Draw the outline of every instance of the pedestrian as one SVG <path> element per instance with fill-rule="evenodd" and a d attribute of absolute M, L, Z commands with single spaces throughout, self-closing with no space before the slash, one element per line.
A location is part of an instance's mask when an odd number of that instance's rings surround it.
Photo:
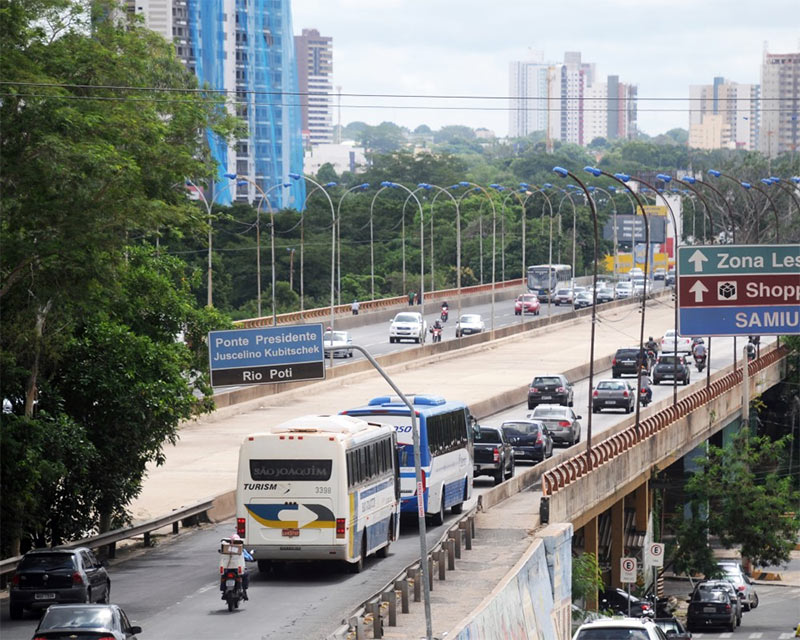
<path fill-rule="evenodd" d="M 359 303 L 356 298 L 354 299 L 351 306 L 352 315 L 357 316 L 359 313 Z"/>
<path fill-rule="evenodd" d="M 422 295 L 419 293 L 417 293 L 416 296 L 416 303 L 417 305 L 421 305 L 422 303 Z"/>
<path fill-rule="evenodd" d="M 415 297 L 415 293 L 416 292 L 410 291 L 408 295 L 408 302 L 409 306 L 413 306 Z"/>

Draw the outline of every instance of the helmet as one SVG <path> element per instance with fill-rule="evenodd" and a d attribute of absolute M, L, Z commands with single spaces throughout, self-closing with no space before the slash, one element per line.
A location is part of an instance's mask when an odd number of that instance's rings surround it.
<path fill-rule="evenodd" d="M 652 335 L 651 337 L 650 335 L 649 340 L 652 341 L 653 339 Z"/>
<path fill-rule="evenodd" d="M 233 542 L 241 542 L 242 539 L 241 538 L 237 533 L 235 533 L 230 536 L 230 541 Z"/>

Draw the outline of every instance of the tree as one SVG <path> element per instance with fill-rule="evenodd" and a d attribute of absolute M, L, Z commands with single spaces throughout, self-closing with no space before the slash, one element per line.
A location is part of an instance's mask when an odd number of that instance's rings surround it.
<path fill-rule="evenodd" d="M 405 145 L 406 141 L 403 129 L 394 123 L 388 122 L 384 122 L 376 127 L 367 126 L 357 137 L 358 143 L 373 153 L 390 153 L 399 150 Z"/>
<path fill-rule="evenodd" d="M 571 583 L 572 595 L 573 601 L 582 601 L 585 603 L 596 598 L 597 591 L 603 588 L 602 573 L 599 566 L 597 558 L 593 553 L 582 553 L 572 558 L 572 570 Z"/>

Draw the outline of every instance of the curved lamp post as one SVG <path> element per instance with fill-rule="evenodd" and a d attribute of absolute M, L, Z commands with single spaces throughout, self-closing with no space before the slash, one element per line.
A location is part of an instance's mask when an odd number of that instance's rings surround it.
<path fill-rule="evenodd" d="M 303 209 L 300 213 L 300 275 L 300 313 L 301 321 L 304 317 L 304 221 L 308 203 L 315 192 L 319 190 L 323 191 L 327 188 L 331 188 L 337 186 L 337 182 L 329 182 L 324 185 L 315 186 L 306 196 L 303 205 Z M 332 264 L 335 264 L 335 229 L 336 223 L 334 214 L 332 209 L 332 215 L 334 218 L 332 221 L 333 245 L 332 250 L 333 251 Z M 297 175 L 299 180 L 300 174 L 290 174 L 290 176 Z M 330 203 L 332 207 L 332 200 L 329 198 Z M 335 270 L 333 277 L 335 283 Z"/>
<path fill-rule="evenodd" d="M 594 167 L 588 166 L 583 169 L 596 177 L 603 175 L 617 182 L 631 193 L 641 210 L 645 229 L 645 253 L 644 268 L 645 284 L 648 279 L 649 256 L 650 240 L 648 215 L 637 193 L 633 191 L 627 183 L 631 178 L 630 176 L 622 173 L 618 173 L 613 175 Z M 644 335 L 646 304 L 647 299 L 646 292 L 646 283 L 645 290 L 642 297 L 640 331 L 639 349 L 640 353 L 640 358 L 644 348 Z M 635 424 L 638 432 L 640 428 L 640 408 L 641 370 L 641 365 L 637 373 L 636 404 Z M 635 230 L 632 240 L 635 245 Z"/>
<path fill-rule="evenodd" d="M 618 248 L 617 225 L 617 218 L 618 212 L 616 202 L 615 202 L 610 192 L 602 188 L 595 186 L 589 186 L 587 190 L 591 193 L 598 191 L 606 195 L 613 208 L 613 250 L 614 254 L 613 259 L 613 276 L 616 278 L 618 274 L 617 262 Z M 610 187 L 610 189 L 614 189 L 614 187 Z"/>
<path fill-rule="evenodd" d="M 592 296 L 592 308 L 590 336 L 589 381 L 589 410 L 587 416 L 587 436 L 586 461 L 587 471 L 592 469 L 591 449 L 592 427 L 592 396 L 594 369 L 594 358 L 596 315 L 596 297 Z M 569 177 L 576 181 L 585 194 L 588 201 L 593 220 L 594 238 L 593 271 L 593 288 L 596 292 L 597 278 L 598 248 L 599 242 L 597 214 L 595 204 L 585 184 L 573 173 L 562 167 L 554 167 L 553 171 L 562 177 Z"/>
<path fill-rule="evenodd" d="M 421 189 L 419 187 L 414 191 L 399 183 L 389 181 L 385 181 L 381 183 L 381 188 L 401 189 L 414 199 L 417 204 L 420 215 L 420 295 L 419 299 L 423 314 L 424 316 L 424 226 L 424 220 L 423 209 L 421 203 L 417 197 L 415 192 Z"/>
<path fill-rule="evenodd" d="M 780 223 L 777 205 L 768 192 L 754 184 L 751 187 L 762 194 L 768 201 L 773 209 L 775 220 L 775 234 L 776 242 L 780 243 Z M 766 186 L 770 186 L 774 183 L 769 179 L 761 179 L 760 181 Z"/>
<path fill-rule="evenodd" d="M 789 196 L 793 202 L 798 212 L 800 216 L 800 198 L 797 197 L 796 190 L 782 182 L 781 178 L 775 176 L 771 176 L 767 179 L 772 184 L 777 186 Z M 794 178 L 795 181 L 800 181 L 800 179 Z"/>
<path fill-rule="evenodd" d="M 370 268 L 371 290 L 371 299 L 375 301 L 374 276 L 374 237 L 373 216 L 374 204 L 381 192 L 389 188 L 391 183 L 384 181 L 380 183 L 380 187 L 373 197 L 370 206 L 370 215 L 369 219 L 370 235 Z"/>
<path fill-rule="evenodd" d="M 560 261 L 560 252 L 561 248 L 560 237 L 561 226 L 560 222 L 561 218 L 561 208 L 564 200 L 568 199 L 570 203 L 573 213 L 573 241 L 572 260 L 573 282 L 575 277 L 577 277 L 575 261 L 575 233 L 576 207 L 572 197 L 574 194 L 574 190 L 564 190 L 565 195 L 561 198 L 558 209 L 559 223 L 559 263 Z"/>
<path fill-rule="evenodd" d="M 338 304 L 341 304 L 341 237 L 340 233 L 341 221 L 341 207 L 345 197 L 350 193 L 357 191 L 365 191 L 370 187 L 369 183 L 361 183 L 363 184 L 356 185 L 346 190 L 342 195 L 337 203 L 336 218 L 337 253 L 337 300 Z"/>
<path fill-rule="evenodd" d="M 461 243 L 460 234 L 460 224 L 459 201 L 449 190 L 454 187 L 445 188 L 428 183 L 419 183 L 417 187 L 429 191 L 434 189 L 437 191 L 434 196 L 431 202 L 431 266 L 432 290 L 435 288 L 434 284 L 434 264 L 433 241 L 433 211 L 435 202 L 439 195 L 443 194 L 450 198 L 454 205 L 456 210 L 457 236 L 456 248 L 457 254 L 457 287 L 459 291 L 458 296 L 460 297 L 460 247 Z M 459 300 L 459 317 L 460 315 L 460 299 Z"/>

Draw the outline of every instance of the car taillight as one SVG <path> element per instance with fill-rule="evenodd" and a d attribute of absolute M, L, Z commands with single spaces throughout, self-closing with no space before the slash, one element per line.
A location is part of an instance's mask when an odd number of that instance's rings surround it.
<path fill-rule="evenodd" d="M 623 393 L 623 397 L 627 398 L 628 396 L 629 398 L 629 393 L 626 389 Z"/>
<path fill-rule="evenodd" d="M 345 538 L 345 526 L 346 518 L 336 518 L 336 538 Z"/>
<path fill-rule="evenodd" d="M 244 539 L 246 532 L 246 522 L 245 518 L 237 518 L 237 535 Z"/>
<path fill-rule="evenodd" d="M 78 572 L 77 571 L 72 573 L 72 583 L 75 585 L 80 585 L 84 584 L 84 581 L 82 575 Z"/>
<path fill-rule="evenodd" d="M 641 610 L 644 612 L 648 611 L 650 608 L 650 606 L 646 604 L 642 604 L 641 606 Z"/>
<path fill-rule="evenodd" d="M 729 612 L 731 610 L 731 606 L 730 604 L 726 604 L 725 607 L 726 612 Z"/>
<path fill-rule="evenodd" d="M 494 462 L 498 462 L 499 460 L 499 452 L 498 448 L 494 448 L 493 451 L 493 460 Z"/>
<path fill-rule="evenodd" d="M 647 393 L 647 389 L 644 387 L 642 387 L 640 391 L 642 394 L 646 394 Z"/>
<path fill-rule="evenodd" d="M 612 361 L 612 365 L 616 365 L 617 363 L 617 362 L 616 358 L 613 358 Z"/>
<path fill-rule="evenodd" d="M 20 581 L 20 579 L 19 575 L 15 573 L 13 576 L 12 581 L 12 585 L 14 586 L 18 586 Z"/>
<path fill-rule="evenodd" d="M 538 391 L 538 388 L 532 386 L 531 388 L 530 386 L 530 392 L 535 393 L 539 392 Z"/>
<path fill-rule="evenodd" d="M 599 397 L 599 393 L 596 389 L 593 393 L 593 397 Z"/>
<path fill-rule="evenodd" d="M 542 435 L 541 433 L 537 433 L 537 435 L 536 444 L 539 445 L 543 444 L 543 440 Z"/>
<path fill-rule="evenodd" d="M 559 426 L 564 427 L 568 427 L 570 426 L 570 422 L 568 421 L 559 421 Z"/>

